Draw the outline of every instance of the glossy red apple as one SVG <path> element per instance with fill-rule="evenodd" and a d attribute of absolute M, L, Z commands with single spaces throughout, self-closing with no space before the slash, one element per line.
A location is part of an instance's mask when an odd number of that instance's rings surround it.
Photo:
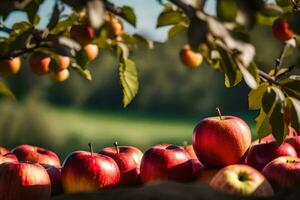
<path fill-rule="evenodd" d="M 280 145 L 276 142 L 270 142 L 268 143 L 262 143 L 251 146 L 251 147 L 246 158 L 245 163 L 251 166 L 260 171 L 270 162 L 276 158 L 282 156 L 288 156 L 297 157 L 297 154 L 293 146 L 287 143 L 284 143 Z"/>
<path fill-rule="evenodd" d="M 19 72 L 21 67 L 21 61 L 20 57 L 17 57 L 13 58 L 0 60 L 0 74 L 5 76 L 6 75 L 10 75 L 15 74 Z"/>
<path fill-rule="evenodd" d="M 63 194 L 63 190 L 61 178 L 61 168 L 59 168 L 49 165 L 43 165 L 47 172 L 49 176 L 51 183 L 51 196 L 53 196 Z"/>
<path fill-rule="evenodd" d="M 37 164 L 24 163 L 12 162 L 7 162 L 9 163 L 4 163 L 0 165 L 0 199 L 3 200 L 49 200 L 51 195 L 51 186 L 50 179 L 45 169 L 41 165 Z"/>
<path fill-rule="evenodd" d="M 38 75 L 43 75 L 47 74 L 50 70 L 50 66 L 51 58 L 47 55 L 40 53 L 35 53 L 31 55 L 29 59 L 29 62 L 32 72 Z"/>
<path fill-rule="evenodd" d="M 190 145 L 184 144 L 182 147 L 189 155 L 191 157 L 193 166 L 193 178 L 194 176 L 196 180 L 197 178 L 197 177 L 200 172 L 204 167 L 200 161 L 198 159 L 195 153 L 192 145 Z"/>
<path fill-rule="evenodd" d="M 193 147 L 196 154 L 199 159 L 203 165 L 209 168 L 216 168 L 238 163 L 242 162 L 242 158 L 246 152 L 251 143 L 251 133 L 250 129 L 246 123 L 241 119 L 237 117 L 231 116 L 221 116 L 221 114 L 217 117 L 209 117 L 204 119 L 197 124 L 194 130 L 193 137 Z"/>
<path fill-rule="evenodd" d="M 93 29 L 90 25 L 86 24 L 81 24 L 77 25 L 73 25 L 70 31 L 70 37 L 82 45 L 86 45 L 92 42 L 95 36 L 94 30 Z"/>
<path fill-rule="evenodd" d="M 293 146 L 297 153 L 297 156 L 300 157 L 300 136 L 296 136 L 294 137 L 290 137 L 285 140 L 286 143 L 288 143 Z"/>
<path fill-rule="evenodd" d="M 292 157 L 288 157 L 284 156 L 286 157 L 279 157 L 275 159 L 268 164 L 263 168 L 262 173 L 269 181 L 275 189 L 285 189 L 293 187 L 298 186 L 300 185 L 300 159 L 298 158 Z"/>
<path fill-rule="evenodd" d="M 138 183 L 140 174 L 140 165 L 143 154 L 138 148 L 131 146 L 118 146 L 116 142 L 114 147 L 107 147 L 102 149 L 99 153 L 110 157 L 117 163 L 120 170 L 120 180 L 119 184 L 122 185 L 134 185 Z"/>
<path fill-rule="evenodd" d="M 169 144 L 161 144 L 152 147 L 145 152 L 142 159 L 141 166 L 141 179 L 143 183 L 148 183 L 157 181 L 170 180 L 175 181 L 184 182 L 192 180 L 193 176 L 193 163 L 189 155 L 186 151 L 179 147 L 175 145 Z"/>
<path fill-rule="evenodd" d="M 37 163 L 46 165 L 50 165 L 58 167 L 62 166 L 61 165 L 60 160 L 56 153 L 53 152 L 49 150 L 39 147 L 28 145 L 24 144 L 26 145 L 22 145 L 18 146 L 14 149 L 12 151 L 17 157 L 20 162 L 22 161 L 24 162 L 29 161 L 33 163 Z"/>
<path fill-rule="evenodd" d="M 236 165 L 231 165 L 224 168 L 217 173 L 213 178 L 209 184 L 215 189 L 229 194 L 241 196 L 269 197 L 274 194 L 273 190 L 270 184 L 264 176 L 260 172 L 253 168 L 249 166 L 240 164 L 234 164 Z"/>
<path fill-rule="evenodd" d="M 0 155 L 4 155 L 8 153 L 10 153 L 10 151 L 9 150 L 5 148 L 0 146 Z"/>
<path fill-rule="evenodd" d="M 291 29 L 290 31 L 289 25 L 286 19 L 282 18 L 277 18 L 279 19 L 275 20 L 272 26 L 272 30 L 274 35 L 278 40 L 285 41 L 290 39 L 295 35 L 293 31 Z"/>
<path fill-rule="evenodd" d="M 111 158 L 107 156 L 95 153 L 91 149 L 91 152 L 83 151 L 77 151 L 70 154 L 66 159 L 63 164 L 61 175 L 63 187 L 66 193 L 89 192 L 96 191 L 105 188 L 111 187 L 117 185 L 120 179 L 120 171 L 118 166 L 116 162 Z"/>

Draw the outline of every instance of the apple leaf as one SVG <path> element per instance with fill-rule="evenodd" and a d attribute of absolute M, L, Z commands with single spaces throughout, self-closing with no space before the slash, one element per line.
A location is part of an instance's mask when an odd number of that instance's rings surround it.
<path fill-rule="evenodd" d="M 236 17 L 237 17 L 238 9 L 237 5 L 236 0 L 218 0 L 217 3 L 217 15 L 222 21 L 226 21 L 231 22 L 235 21 Z"/>
<path fill-rule="evenodd" d="M 272 113 L 269 120 L 272 128 L 272 133 L 277 142 L 280 144 L 283 142 L 288 132 L 288 127 L 284 119 L 284 113 L 283 104 L 274 104 L 274 109 L 273 107 Z"/>
<path fill-rule="evenodd" d="M 298 75 L 293 75 L 285 79 L 280 82 L 284 91 L 290 96 L 294 97 L 299 99 L 300 97 L 300 76 Z"/>
<path fill-rule="evenodd" d="M 183 30 L 188 27 L 186 24 L 180 23 L 175 25 L 169 30 L 168 35 L 168 37 L 169 39 L 173 37 L 179 32 Z"/>
<path fill-rule="evenodd" d="M 300 129 L 300 101 L 298 99 L 290 97 L 289 96 L 286 100 L 287 107 L 289 110 L 291 118 L 291 126 L 297 130 L 298 132 Z"/>
<path fill-rule="evenodd" d="M 261 83 L 263 84 L 259 85 L 257 89 L 252 89 L 249 94 L 248 97 L 249 109 L 254 110 L 260 109 L 262 106 L 262 100 L 263 96 L 266 91 L 268 87 L 268 83 Z"/>
<path fill-rule="evenodd" d="M 208 27 L 208 26 L 207 22 L 201 19 L 195 18 L 194 17 L 191 21 L 190 25 L 188 28 L 188 41 L 192 48 L 198 48 L 199 45 L 207 41 Z"/>
<path fill-rule="evenodd" d="M 247 68 L 240 63 L 241 62 L 236 61 L 236 65 L 237 65 L 240 71 L 241 72 L 246 83 L 251 89 L 256 89 L 258 86 L 256 81 L 258 80 L 252 75 L 248 69 L 249 68 Z"/>
<path fill-rule="evenodd" d="M 0 81 L 0 94 L 1 94 L 14 100 L 16 100 L 16 98 L 12 91 L 10 89 L 4 82 Z"/>
<path fill-rule="evenodd" d="M 41 4 L 45 1 L 43 0 L 32 0 L 26 7 L 25 9 L 29 20 L 31 23 L 35 25 L 39 23 L 39 17 L 37 16 L 37 12 L 38 12 L 40 4 Z"/>
<path fill-rule="evenodd" d="M 133 26 L 136 27 L 136 20 L 137 22 L 136 16 L 133 9 L 131 7 L 127 6 L 123 6 L 121 9 L 122 13 L 122 17 L 129 23 Z"/>
<path fill-rule="evenodd" d="M 237 85 L 242 79 L 242 75 L 240 71 L 238 69 L 235 62 L 232 59 L 226 51 L 221 48 L 219 48 L 219 52 L 221 56 L 222 59 L 220 60 L 221 68 L 225 75 L 225 86 L 228 87 L 232 87 Z"/>
<path fill-rule="evenodd" d="M 136 95 L 138 91 L 139 85 L 138 79 L 138 75 L 135 64 L 132 60 L 128 59 L 121 59 L 120 65 L 119 68 L 120 79 L 123 90 L 123 103 L 124 107 L 127 107 L 129 103 L 133 100 Z"/>
<path fill-rule="evenodd" d="M 181 11 L 177 10 L 174 10 L 170 8 L 166 8 L 158 17 L 156 28 L 164 26 L 173 25 L 180 23 L 182 21 L 187 20 L 186 16 L 183 15 Z"/>
<path fill-rule="evenodd" d="M 48 29 L 50 30 L 54 28 L 57 24 L 59 22 L 60 12 L 59 7 L 58 9 L 58 4 L 56 3 L 53 9 L 53 12 L 50 20 L 47 26 Z"/>
<path fill-rule="evenodd" d="M 259 138 L 262 138 L 270 134 L 271 132 L 272 134 L 272 128 L 269 122 L 269 116 L 264 112 L 262 108 L 261 107 L 260 112 L 257 118 L 255 119 L 256 123 L 256 130 L 259 136 Z"/>

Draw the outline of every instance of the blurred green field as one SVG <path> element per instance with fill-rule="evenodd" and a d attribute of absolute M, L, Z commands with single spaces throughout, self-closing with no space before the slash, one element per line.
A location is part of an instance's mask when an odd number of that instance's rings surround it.
<path fill-rule="evenodd" d="M 29 143 L 48 147 L 59 153 L 63 158 L 71 151 L 82 149 L 87 149 L 88 142 L 92 142 L 96 151 L 107 145 L 112 145 L 116 140 L 121 145 L 134 145 L 144 150 L 153 144 L 162 143 L 174 143 L 180 145 L 185 141 L 191 142 L 192 132 L 195 124 L 205 116 L 193 117 L 188 117 L 177 115 L 160 114 L 160 115 L 130 112 L 125 109 L 121 112 L 103 111 L 91 111 L 72 108 L 51 106 L 43 104 L 38 105 L 33 102 L 11 105 L 11 109 L 17 109 L 19 113 L 14 113 L 17 117 L 10 125 L 4 124 L 6 120 L 2 120 L 1 133 L 5 129 L 10 131 L 6 137 L 2 134 L 2 145 L 11 147 L 23 143 Z M 253 117 L 245 117 L 241 117 L 248 122 L 254 131 Z M 2 113 L 8 113 L 10 109 L 8 105 L 1 105 Z"/>

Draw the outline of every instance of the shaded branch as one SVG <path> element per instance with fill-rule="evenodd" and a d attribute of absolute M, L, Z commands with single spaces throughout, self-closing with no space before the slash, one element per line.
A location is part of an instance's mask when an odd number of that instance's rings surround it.
<path fill-rule="evenodd" d="M 194 17 L 195 13 L 195 12 L 194 8 L 189 5 L 188 5 L 181 0 L 167 0 L 169 1 L 176 5 L 177 7 L 181 8 L 190 19 Z"/>
<path fill-rule="evenodd" d="M 123 15 L 121 8 L 116 6 L 112 3 L 108 1 L 104 1 L 104 3 L 106 10 L 114 14 L 121 16 Z"/>
<path fill-rule="evenodd" d="M 275 67 L 274 75 L 275 77 L 275 81 L 277 78 L 277 76 L 280 68 L 282 64 L 286 53 L 288 48 L 291 45 L 287 42 L 285 42 L 284 46 L 281 51 L 279 56 L 276 60 Z"/>
<path fill-rule="evenodd" d="M 276 85 L 280 85 L 280 83 L 276 81 L 273 77 L 266 73 L 261 70 L 259 70 L 258 73 L 260 77 L 266 80 L 270 83 Z"/>

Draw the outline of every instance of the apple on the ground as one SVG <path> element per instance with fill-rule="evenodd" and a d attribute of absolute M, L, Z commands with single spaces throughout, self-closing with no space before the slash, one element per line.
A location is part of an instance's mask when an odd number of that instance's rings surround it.
<path fill-rule="evenodd" d="M 209 117 L 204 119 L 198 123 L 194 130 L 193 137 L 193 144 L 194 150 L 197 156 L 203 165 L 209 168 L 217 168 L 233 164 L 241 163 L 243 157 L 251 143 L 251 132 L 249 126 L 241 119 L 237 117 L 231 116 L 221 116 L 220 111 L 217 109 L 219 113 L 219 117 Z"/>
<path fill-rule="evenodd" d="M 114 147 L 107 147 L 102 149 L 99 153 L 110 157 L 117 163 L 120 170 L 120 175 L 121 175 L 119 184 L 122 185 L 133 185 L 137 184 L 140 179 L 139 177 L 140 175 L 140 165 L 143 154 L 138 148 L 131 146 L 118 146 L 116 142 Z"/>
<path fill-rule="evenodd" d="M 45 169 L 39 164 L 22 163 L 14 162 L 8 162 L 0 165 L 0 199 L 3 200 L 49 200 L 51 195 L 51 184 L 50 179 Z"/>
<path fill-rule="evenodd" d="M 249 166 L 241 164 L 234 164 L 236 165 L 231 165 L 224 168 L 217 173 L 210 182 L 210 186 L 219 191 L 230 194 L 235 195 L 242 196 L 246 196 L 265 197 L 272 196 L 274 192 L 270 184 L 264 176 L 260 172 L 253 168 Z"/>
<path fill-rule="evenodd" d="M 61 168 L 55 167 L 56 166 L 47 165 L 43 165 L 47 172 L 49 176 L 51 183 L 51 196 L 53 196 L 63 194 L 63 190 L 61 178 Z"/>
<path fill-rule="evenodd" d="M 66 193 L 89 192 L 96 191 L 105 188 L 112 187 L 117 185 L 120 179 L 120 171 L 118 166 L 116 162 L 111 158 L 107 156 L 95 153 L 93 153 L 91 145 L 90 144 L 91 152 L 83 151 L 77 151 L 70 154 L 65 160 L 63 164 L 61 175 L 62 182 L 63 188 Z"/>
<path fill-rule="evenodd" d="M 284 156 L 283 157 L 279 157 L 275 159 L 268 164 L 263 168 L 262 173 L 269 181 L 275 189 L 287 189 L 293 187 L 299 186 L 300 184 L 300 160 L 299 158 Z"/>
<path fill-rule="evenodd" d="M 143 183 L 148 183 L 158 181 L 167 181 L 165 180 L 184 182 L 192 180 L 193 176 L 193 162 L 189 155 L 186 151 L 179 147 L 175 145 L 169 144 L 160 144 L 154 146 L 146 151 L 143 156 L 141 164 L 141 179 Z"/>
<path fill-rule="evenodd" d="M 251 146 L 248 153 L 246 158 L 245 163 L 251 166 L 260 171 L 270 162 L 274 159 L 281 156 L 288 156 L 297 157 L 297 154 L 293 146 L 287 143 L 282 143 L 280 146 L 277 142 L 273 141 L 274 142 L 256 144 Z"/>
<path fill-rule="evenodd" d="M 18 146 L 12 150 L 12 154 L 13 152 L 17 157 L 20 162 L 24 162 L 28 161 L 33 163 L 37 163 L 47 165 L 51 165 L 57 167 L 61 167 L 60 159 L 59 158 L 56 153 L 53 152 L 49 150 L 43 148 L 24 144 L 26 145 L 22 145 Z"/>

